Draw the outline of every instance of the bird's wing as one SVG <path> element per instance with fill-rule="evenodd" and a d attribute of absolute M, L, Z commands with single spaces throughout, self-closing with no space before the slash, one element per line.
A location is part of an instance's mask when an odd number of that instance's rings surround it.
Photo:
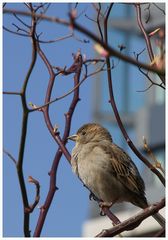
<path fill-rule="evenodd" d="M 138 194 L 144 194 L 145 188 L 144 183 L 139 173 L 137 168 L 131 159 L 128 155 L 128 154 L 124 152 L 125 151 L 116 145 L 114 144 L 102 145 L 99 145 L 106 155 L 107 153 L 111 161 L 110 169 L 112 174 L 126 187 L 133 192 L 137 193 Z"/>

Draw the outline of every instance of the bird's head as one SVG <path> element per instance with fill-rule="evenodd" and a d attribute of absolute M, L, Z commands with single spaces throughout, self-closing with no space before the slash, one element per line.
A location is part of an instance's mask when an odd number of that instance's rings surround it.
<path fill-rule="evenodd" d="M 106 129 L 99 124 L 95 123 L 88 123 L 79 128 L 79 129 L 76 134 L 68 137 L 68 139 L 69 139 L 76 142 L 76 143 L 80 143 L 85 144 L 89 142 L 100 142 L 104 140 L 106 140 L 112 142 L 112 138 L 110 134 L 107 129 Z"/>

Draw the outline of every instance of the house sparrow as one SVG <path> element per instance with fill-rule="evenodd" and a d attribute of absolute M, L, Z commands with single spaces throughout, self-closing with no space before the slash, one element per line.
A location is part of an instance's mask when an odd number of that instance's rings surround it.
<path fill-rule="evenodd" d="M 143 179 L 142 179 L 138 170 L 134 163 L 125 151 L 117 145 L 113 143 L 112 138 L 110 134 L 107 129 L 96 123 L 89 123 L 84 125 L 78 130 L 76 135 L 69 136 L 68 139 L 72 140 L 76 142 L 76 144 L 72 151 L 71 161 L 72 169 L 90 191 L 93 195 L 101 201 L 101 207 L 106 206 L 110 207 L 115 203 L 126 201 L 131 203 L 139 207 L 145 209 L 148 205 L 147 200 L 145 196 L 145 187 Z M 162 219 L 158 221 L 163 221 L 164 217 L 160 216 Z M 159 218 L 156 215 L 155 218 Z"/>

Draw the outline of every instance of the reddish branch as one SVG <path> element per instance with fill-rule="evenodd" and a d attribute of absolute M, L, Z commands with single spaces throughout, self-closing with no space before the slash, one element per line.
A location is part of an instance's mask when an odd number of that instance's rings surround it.
<path fill-rule="evenodd" d="M 73 28 L 85 34 L 96 42 L 100 44 L 104 49 L 108 51 L 109 55 L 114 57 L 114 56 L 121 59 L 122 60 L 132 64 L 136 66 L 139 66 L 145 69 L 164 76 L 165 72 L 162 70 L 147 64 L 135 60 L 135 59 L 125 55 L 118 51 L 114 49 L 110 46 L 101 41 L 97 36 L 87 29 L 76 23 L 74 18 L 71 17 L 71 22 L 67 21 L 64 19 L 62 19 L 54 17 L 50 17 L 43 14 L 34 14 L 24 11 L 15 10 L 11 9 L 3 9 L 3 13 L 13 14 L 14 13 L 19 15 L 28 16 L 35 16 L 38 18 L 48 21 L 71 27 L 73 26 Z"/>
<path fill-rule="evenodd" d="M 137 13 L 137 21 L 140 28 L 144 36 L 146 43 L 147 48 L 151 62 L 154 60 L 154 55 L 150 40 L 150 39 L 144 27 L 142 22 L 141 11 L 141 7 L 139 3 L 135 4 L 135 5 Z"/>
<path fill-rule="evenodd" d="M 23 168 L 23 164 L 25 145 L 27 133 L 28 115 L 29 112 L 27 107 L 26 98 L 26 91 L 28 82 L 33 69 L 35 65 L 37 54 L 36 50 L 35 35 L 34 36 L 36 26 L 36 22 L 34 17 L 32 17 L 32 26 L 30 30 L 30 36 L 32 40 L 32 58 L 31 63 L 25 78 L 24 83 L 22 87 L 20 95 L 21 95 L 22 106 L 23 110 L 22 125 L 21 137 L 20 144 L 18 161 L 16 165 L 21 192 L 24 209 L 24 233 L 25 237 L 30 237 L 29 220 L 30 216 L 30 212 L 26 210 L 30 208 L 27 195 L 27 192 L 24 179 Z"/>
<path fill-rule="evenodd" d="M 159 86 L 157 87 L 160 87 L 165 90 L 165 86 L 162 85 L 164 85 L 163 82 L 159 83 L 156 82 L 152 80 L 150 76 L 149 77 L 149 72 L 147 71 L 146 73 L 145 71 L 140 68 L 142 67 L 138 67 L 140 72 L 148 79 L 151 84 L 144 90 L 140 90 L 136 92 L 144 92 L 151 88 L 153 85 Z M 139 56 L 145 51 L 145 47 L 143 50 L 136 54 L 134 51 L 134 54 L 138 62 Z"/>
<path fill-rule="evenodd" d="M 107 45 L 108 43 L 108 33 L 107 29 L 108 19 L 112 8 L 114 3 L 111 3 L 106 15 L 104 22 L 104 40 Z M 105 212 L 115 225 L 116 225 L 121 222 L 119 220 L 113 213 L 110 212 L 108 208 L 103 209 L 104 213 Z M 106 58 L 107 69 L 107 73 L 111 73 L 111 67 L 109 58 Z"/>
<path fill-rule="evenodd" d="M 69 134 L 70 127 L 72 115 L 78 100 L 79 100 L 76 94 L 78 91 L 79 80 L 80 72 L 82 66 L 82 62 L 78 61 L 80 59 L 82 60 L 81 56 L 77 56 L 80 58 L 72 65 L 72 67 L 67 70 L 63 70 L 65 71 L 61 74 L 67 75 L 76 72 L 74 79 L 74 97 L 71 105 L 68 112 L 65 114 L 66 122 L 64 134 L 63 139 L 61 139 L 58 132 L 55 133 L 49 117 L 48 111 L 51 93 L 53 85 L 55 78 L 55 73 L 54 73 L 51 65 L 43 52 L 40 48 L 39 43 L 36 38 L 36 45 L 38 52 L 40 56 L 44 62 L 48 70 L 50 77 L 45 102 L 45 107 L 41 107 L 43 111 L 46 123 L 47 126 L 51 134 L 57 143 L 60 147 L 57 152 L 54 159 L 52 167 L 50 173 L 50 186 L 48 194 L 45 202 L 41 209 L 40 214 L 35 231 L 34 236 L 40 236 L 41 231 L 48 211 L 56 190 L 57 189 L 56 184 L 56 173 L 59 161 L 61 157 L 63 152 L 69 162 L 70 160 L 70 155 L 64 145 L 66 143 L 66 139 Z M 117 224 L 119 221 L 110 211 L 108 208 L 104 208 L 104 212 L 108 215 L 111 220 Z M 94 72 L 88 75 L 86 74 L 81 82 L 82 82 L 87 78 L 103 70 L 103 66 L 101 68 Z M 31 211 L 30 205 L 27 209 L 26 207 L 26 213 L 30 213 Z M 34 14 L 32 14 L 33 17 L 37 16 Z M 27 78 L 25 84 L 26 86 L 27 84 Z M 77 68 L 80 67 L 79 71 Z M 24 86 L 24 90 L 25 92 L 25 88 Z M 28 111 L 31 112 L 31 110 Z"/>
<path fill-rule="evenodd" d="M 60 137 L 59 132 L 55 131 L 50 119 L 49 112 L 49 105 L 53 86 L 56 76 L 60 73 L 55 74 L 52 66 L 44 53 L 41 49 L 37 38 L 35 38 L 36 33 L 35 32 L 36 22 L 37 18 L 73 27 L 79 31 L 85 34 L 100 44 L 109 52 L 109 56 L 114 56 L 137 66 L 159 74 L 162 78 L 164 72 L 155 66 L 151 66 L 140 62 L 134 59 L 124 55 L 114 49 L 108 45 L 108 29 L 107 31 L 108 20 L 113 4 L 111 3 L 104 19 L 104 37 L 101 33 L 103 41 L 87 29 L 76 23 L 72 15 L 69 22 L 66 20 L 47 16 L 43 14 L 36 14 L 31 4 L 27 4 L 32 13 L 27 12 L 5 9 L 3 13 L 13 13 L 32 17 L 32 24 L 30 34 L 31 39 L 32 37 L 32 61 L 24 82 L 21 93 L 15 93 L 21 96 L 23 110 L 22 133 L 20 145 L 19 157 L 17 165 L 18 173 L 24 208 L 24 232 L 26 237 L 30 237 L 29 222 L 29 215 L 39 201 L 39 185 L 34 182 L 36 185 L 36 197 L 32 206 L 29 205 L 27 195 L 23 174 L 22 165 L 23 167 L 23 159 L 25 144 L 27 130 L 28 114 L 30 111 L 27 107 L 25 94 L 29 78 L 36 62 L 37 52 L 43 61 L 48 70 L 49 76 L 50 76 L 45 100 L 45 105 L 41 107 L 47 127 L 59 147 L 57 151 L 49 174 L 50 176 L 50 184 L 48 193 L 44 204 L 41 208 L 36 228 L 34 233 L 34 237 L 39 237 L 41 233 L 46 216 L 53 199 L 56 189 L 57 191 L 56 182 L 56 176 L 58 165 L 63 153 L 69 162 L 71 157 L 65 146 L 67 137 L 69 135 L 72 117 L 74 111 L 79 99 L 79 85 L 81 84 L 79 81 L 83 62 L 82 61 L 82 57 L 79 53 L 74 57 L 74 62 L 70 68 L 62 72 L 65 76 L 74 73 L 74 88 L 72 92 L 74 93 L 73 98 L 68 111 L 65 115 L 65 127 L 62 140 Z M 118 225 L 111 229 L 105 230 L 97 236 L 113 236 L 125 230 L 130 230 L 138 226 L 143 220 L 156 212 L 166 204 L 163 199 L 159 204 L 150 206 L 141 213 L 122 223 L 118 224 L 120 222 L 115 215 L 112 214 L 109 209 L 105 208 L 103 210 L 114 223 Z M 165 179 L 157 169 L 151 165 L 148 161 L 137 149 L 129 137 L 123 125 L 115 102 L 112 83 L 110 58 L 108 56 L 106 59 L 110 101 L 119 126 L 129 146 L 134 152 L 150 169 L 153 172 L 157 175 L 163 184 L 165 184 Z M 144 33 L 148 48 L 149 55 L 153 60 L 153 54 L 150 43 Z M 99 4 L 97 23 L 99 26 L 99 16 L 101 13 L 101 5 Z M 12 94 L 9 92 L 3 92 L 7 94 Z M 137 4 L 137 10 L 140 5 Z M 157 234 L 163 234 L 163 231 Z"/>
<path fill-rule="evenodd" d="M 108 207 L 103 207 L 102 209 L 104 214 L 106 214 L 112 222 L 113 225 L 117 225 L 121 223 L 117 216 L 112 213 Z"/>
<path fill-rule="evenodd" d="M 101 27 L 100 19 L 101 9 L 101 3 L 98 3 L 97 17 L 97 20 L 96 20 L 99 31 L 101 38 L 102 42 L 103 40 L 103 35 Z"/>
<path fill-rule="evenodd" d="M 66 120 L 64 135 L 62 140 L 60 139 L 59 134 L 58 132 L 54 133 L 54 129 L 50 121 L 49 115 L 48 112 L 49 105 L 43 108 L 43 110 L 45 121 L 50 132 L 59 146 L 60 147 L 58 150 L 54 160 L 53 165 L 50 172 L 50 188 L 45 202 L 41 209 L 40 214 L 34 235 L 34 237 L 36 237 L 40 236 L 41 232 L 48 210 L 53 198 L 54 194 L 56 190 L 56 181 L 55 183 L 56 172 L 58 165 L 60 159 L 62 155 L 63 152 L 69 162 L 71 157 L 69 153 L 65 147 L 66 139 L 67 138 L 69 134 L 72 115 L 74 111 L 76 105 L 79 99 L 78 92 L 78 87 L 74 92 L 74 96 L 70 107 L 68 113 L 65 114 Z M 40 48 L 38 43 L 38 52 L 45 64 L 48 69 L 50 76 L 50 78 L 47 92 L 45 102 L 49 102 L 54 81 L 55 76 L 51 65 L 44 54 Z M 80 73 L 82 65 L 82 58 L 80 54 L 75 60 L 74 64 L 67 70 L 65 70 L 65 75 L 67 75 L 71 73 L 76 72 L 75 76 L 74 77 L 74 86 L 76 86 L 79 82 Z M 116 224 L 120 222 L 118 218 L 113 214 L 111 212 L 109 209 L 104 207 L 103 210 L 110 219 Z"/>
<path fill-rule="evenodd" d="M 110 99 L 109 102 L 111 103 L 112 107 L 113 110 L 116 117 L 117 122 L 127 142 L 130 147 L 138 157 L 138 158 L 146 164 L 149 168 L 152 171 L 156 174 L 164 185 L 165 185 L 165 180 L 161 173 L 151 164 L 150 163 L 138 150 L 130 139 L 125 129 L 121 119 L 115 102 L 113 90 L 111 70 L 111 65 L 109 57 L 106 57 L 107 70 L 107 74 L 109 90 Z M 105 42 L 108 46 L 108 20 L 111 10 L 113 6 L 113 3 L 111 3 L 108 11 L 105 18 L 104 23 L 104 36 Z"/>
<path fill-rule="evenodd" d="M 124 231 L 129 231 L 139 226 L 143 220 L 156 213 L 165 206 L 165 199 L 162 199 L 159 203 L 151 205 L 147 208 L 141 211 L 141 212 L 126 220 L 116 226 L 113 227 L 113 228 L 101 230 L 103 231 L 96 236 L 97 237 L 112 237 L 117 235 L 123 232 Z"/>
<path fill-rule="evenodd" d="M 29 213 L 33 212 L 34 208 L 36 207 L 39 202 L 40 198 L 40 186 L 39 182 L 35 179 L 33 177 L 29 176 L 28 180 L 29 182 L 34 184 L 36 188 L 36 194 L 35 199 L 33 203 L 33 204 L 30 205 L 28 211 L 29 212 L 31 212 Z"/>
<path fill-rule="evenodd" d="M 146 31 L 142 21 L 141 10 L 141 5 L 140 3 L 136 3 L 135 5 L 137 14 L 137 20 L 139 27 L 142 32 L 143 33 L 147 48 L 151 63 L 152 62 L 154 62 L 154 59 L 155 61 L 154 56 L 155 58 L 153 51 L 150 38 L 147 32 Z M 158 75 L 160 78 L 163 84 L 165 84 L 165 77 L 162 75 L 158 74 Z M 155 63 L 153 63 L 153 66 L 156 68 L 157 68 L 157 64 Z"/>
<path fill-rule="evenodd" d="M 112 82 L 110 78 L 108 78 L 109 90 L 110 98 L 109 102 L 111 103 L 116 119 L 122 133 L 128 144 L 132 150 L 137 156 L 152 172 L 156 174 L 164 186 L 165 186 L 165 179 L 163 175 L 145 158 L 139 151 L 129 137 L 123 124 L 121 119 L 115 102 L 113 90 Z"/>
<path fill-rule="evenodd" d="M 80 82 L 76 85 L 70 90 L 64 94 L 51 100 L 43 105 L 39 106 L 37 106 L 31 103 L 29 104 L 34 108 L 30 109 L 29 108 L 29 112 L 38 111 L 39 109 L 39 111 L 43 108 L 49 105 L 66 97 L 75 91 L 84 81 L 90 77 L 95 75 L 103 71 L 106 71 L 106 69 L 104 69 L 105 63 L 99 68 L 93 72 L 92 71 L 89 75 L 88 72 L 87 67 L 85 63 L 83 61 L 83 65 L 84 63 L 86 68 L 86 73 Z M 58 76 L 61 72 L 61 74 L 67 75 L 66 70 L 64 69 L 59 68 Z M 94 60 L 88 60 L 85 62 L 90 62 Z M 55 66 L 54 68 L 56 68 Z M 58 71 L 58 68 L 57 69 Z"/>
<path fill-rule="evenodd" d="M 74 95 L 68 111 L 65 115 L 65 127 L 64 131 L 63 138 L 61 139 L 58 132 L 55 132 L 50 120 L 49 111 L 49 105 L 48 105 L 42 109 L 44 116 L 45 121 L 48 128 L 55 141 L 56 141 L 59 147 L 56 154 L 49 174 L 50 176 L 50 185 L 49 189 L 44 205 L 40 208 L 40 213 L 37 224 L 34 234 L 34 237 L 39 237 L 41 233 L 46 216 L 53 199 L 56 189 L 57 191 L 56 182 L 56 175 L 59 162 L 63 152 L 67 159 L 70 163 L 70 158 L 71 158 L 69 153 L 65 147 L 67 137 L 69 136 L 72 117 L 74 111 L 77 103 L 78 103 L 79 99 L 79 88 L 78 88 L 74 90 Z M 47 93 L 46 94 L 45 103 L 48 103 L 50 101 L 51 95 L 52 90 L 55 78 L 55 74 L 53 71 L 52 65 L 49 62 L 47 58 L 43 52 L 40 48 L 39 43 L 38 44 L 38 52 L 48 70 L 50 77 L 48 85 Z M 67 75 L 73 73 L 75 73 L 74 78 L 74 88 L 79 82 L 82 64 L 82 57 L 79 53 L 75 57 L 73 65 L 64 73 Z"/>
<path fill-rule="evenodd" d="M 108 82 L 110 99 L 109 102 L 110 102 L 116 118 L 118 124 L 122 133 L 128 144 L 132 150 L 137 156 L 152 172 L 156 174 L 164 186 L 165 186 L 165 179 L 161 173 L 142 155 L 138 150 L 134 144 L 129 137 L 125 128 L 120 117 L 115 101 L 113 90 L 112 79 L 111 72 L 110 68 L 111 70 L 110 58 L 108 57 L 106 57 L 107 68 Z M 104 33 L 105 41 L 104 45 L 108 46 L 108 32 L 107 27 L 108 23 L 108 19 L 111 9 L 113 5 L 111 3 L 111 8 L 109 8 L 109 10 L 106 16 L 104 23 Z M 73 26 L 80 30 L 87 35 L 96 40 L 92 33 L 75 23 L 74 19 L 71 19 Z"/>

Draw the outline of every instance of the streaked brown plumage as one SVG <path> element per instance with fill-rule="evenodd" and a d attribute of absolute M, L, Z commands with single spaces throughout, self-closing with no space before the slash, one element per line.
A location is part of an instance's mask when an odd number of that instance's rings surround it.
<path fill-rule="evenodd" d="M 69 136 L 69 139 L 74 140 L 76 144 L 72 151 L 71 165 L 73 170 L 83 182 L 97 198 L 106 203 L 110 205 L 110 203 L 112 204 L 125 201 L 130 202 L 135 205 L 142 208 L 146 208 L 148 205 L 145 195 L 145 186 L 137 168 L 131 159 L 125 151 L 118 146 L 112 142 L 112 138 L 109 132 L 105 128 L 98 124 L 94 123 L 90 123 L 84 125 L 78 130 L 76 135 Z"/>

